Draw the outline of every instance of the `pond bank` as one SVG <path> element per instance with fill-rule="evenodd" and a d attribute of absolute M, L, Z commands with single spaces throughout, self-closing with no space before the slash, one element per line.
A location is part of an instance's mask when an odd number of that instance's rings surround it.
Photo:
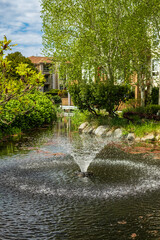
<path fill-rule="evenodd" d="M 123 133 L 123 129 L 119 128 L 115 129 L 112 129 L 108 126 L 100 125 L 102 126 L 96 127 L 91 125 L 87 122 L 83 123 L 79 126 L 79 133 L 82 134 L 92 134 L 98 136 L 96 137 L 101 137 L 105 140 L 110 138 L 112 143 L 110 144 L 113 146 L 121 150 L 126 153 L 137 154 L 144 154 L 145 157 L 149 156 L 153 159 L 159 159 L 160 161 L 160 133 L 154 133 L 147 134 L 141 138 L 140 137 L 136 137 L 134 133 L 129 133 L 125 135 Z"/>

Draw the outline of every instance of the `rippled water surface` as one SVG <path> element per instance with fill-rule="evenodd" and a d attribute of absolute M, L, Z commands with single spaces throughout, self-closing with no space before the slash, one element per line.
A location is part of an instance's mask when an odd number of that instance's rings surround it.
<path fill-rule="evenodd" d="M 61 123 L 50 129 L 42 129 L 23 135 L 21 139 L 8 142 L 1 144 L 0 150 L 0 240 L 58 240 L 69 239 L 74 240 L 78 239 L 83 240 L 119 240 L 132 239 L 145 240 L 160 239 L 160 163 L 155 160 L 131 158 L 123 159 L 119 156 L 114 159 L 107 158 L 103 159 L 97 158 L 96 155 L 109 141 L 87 135 L 79 136 L 78 134 L 69 132 Z M 93 176 L 86 178 L 78 177 L 75 173 L 80 170 L 93 172 Z"/>

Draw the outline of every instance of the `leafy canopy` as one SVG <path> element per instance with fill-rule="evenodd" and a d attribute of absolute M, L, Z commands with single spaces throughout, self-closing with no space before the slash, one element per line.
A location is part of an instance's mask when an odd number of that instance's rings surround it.
<path fill-rule="evenodd" d="M 28 67 L 33 70 L 37 72 L 39 71 L 35 68 L 35 67 L 33 63 L 32 63 L 30 59 L 24 56 L 19 52 L 13 52 L 15 53 L 11 53 L 6 56 L 7 61 L 11 62 L 10 63 L 10 70 L 7 74 L 8 79 L 9 78 L 16 79 L 18 80 L 20 77 L 21 76 L 17 73 L 17 69 L 16 69 L 20 63 L 28 64 Z"/>
<path fill-rule="evenodd" d="M 40 72 L 38 73 L 34 70 L 28 67 L 28 64 L 22 63 L 20 63 L 16 68 L 16 73 L 18 73 L 19 77 L 18 81 L 14 78 L 10 77 L 8 74 L 10 71 L 11 66 L 11 62 L 6 58 L 5 57 L 5 52 L 8 50 L 12 50 L 13 45 L 11 45 L 11 40 L 7 40 L 6 36 L 4 36 L 4 40 L 0 41 L 0 122 L 2 122 L 7 125 L 11 124 L 14 119 L 15 119 L 17 115 L 22 113 L 24 114 L 29 112 L 29 109 L 31 109 L 35 106 L 30 106 L 30 105 L 25 99 L 24 103 L 23 101 L 26 94 L 34 91 L 40 87 L 43 86 L 44 81 L 45 81 L 44 77 Z M 18 100 L 19 102 L 23 102 L 22 106 L 23 104 L 23 109 L 21 108 L 14 107 L 10 110 L 12 113 L 10 118 L 9 119 L 5 111 L 5 107 L 9 102 L 14 100 Z"/>
<path fill-rule="evenodd" d="M 82 69 L 86 70 L 85 78 L 92 73 L 94 69 L 101 67 L 101 71 L 105 74 L 107 82 L 111 84 L 115 83 L 120 79 L 125 81 L 129 81 L 130 75 L 135 71 L 139 73 L 139 75 L 148 74 L 148 62 L 151 56 L 151 41 L 153 37 L 153 30 L 159 28 L 159 23 L 160 5 L 159 0 L 112 0 L 85 0 L 41 0 L 43 25 L 43 39 L 44 51 L 48 54 L 53 55 L 62 61 L 70 63 L 72 70 L 67 76 L 69 80 L 79 80 L 83 77 L 81 73 Z M 97 72 L 94 72 L 95 77 L 99 79 Z"/>

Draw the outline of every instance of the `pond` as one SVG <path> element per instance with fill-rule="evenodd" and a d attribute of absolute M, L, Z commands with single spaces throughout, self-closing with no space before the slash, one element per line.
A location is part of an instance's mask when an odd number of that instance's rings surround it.
<path fill-rule="evenodd" d="M 73 240 L 77 239 L 84 240 L 103 240 L 132 239 L 145 240 L 160 239 L 160 165 L 159 161 L 142 158 L 122 157 L 118 154 L 113 158 L 109 156 L 104 158 L 97 155 L 112 139 L 105 140 L 94 136 L 84 135 L 69 131 L 67 127 L 62 123 L 58 123 L 54 127 L 32 131 L 22 135 L 21 139 L 14 139 L 0 144 L 0 239 L 5 240 Z M 78 171 L 89 171 L 93 173 L 93 176 L 87 177 L 80 177 L 75 173 Z"/>

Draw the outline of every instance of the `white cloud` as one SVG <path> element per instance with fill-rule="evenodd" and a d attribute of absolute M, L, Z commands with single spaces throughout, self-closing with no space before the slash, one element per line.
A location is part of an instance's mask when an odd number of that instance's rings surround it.
<path fill-rule="evenodd" d="M 42 25 L 42 21 L 40 17 L 40 11 L 41 9 L 39 0 L 20 0 L 16 1 L 10 0 L 1 0 L 0 17 L 0 40 L 2 40 L 4 35 L 6 35 L 8 39 L 11 39 L 13 44 L 14 43 L 18 44 L 13 51 L 20 51 L 23 55 L 28 56 L 35 55 L 39 55 L 41 54 L 42 44 L 42 35 L 41 31 Z"/>

